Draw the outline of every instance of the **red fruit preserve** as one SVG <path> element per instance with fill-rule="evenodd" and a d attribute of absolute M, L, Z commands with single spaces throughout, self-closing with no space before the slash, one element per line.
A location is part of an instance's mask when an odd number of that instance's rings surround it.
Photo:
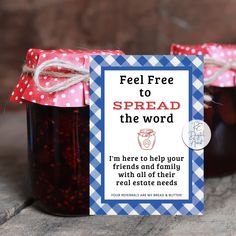
<path fill-rule="evenodd" d="M 30 103 L 27 107 L 28 137 L 28 148 L 30 168 L 32 192 L 35 199 L 39 200 L 39 204 L 44 210 L 55 214 L 70 215 L 89 214 L 89 107 L 69 108 L 49 107 Z"/>
<path fill-rule="evenodd" d="M 236 88 L 228 88 L 210 87 L 207 91 L 208 95 L 210 93 L 214 102 L 208 103 L 209 107 L 205 108 L 205 120 L 208 124 L 211 130 L 212 134 L 211 140 L 207 147 L 205 147 L 205 151 L 204 155 L 205 159 L 205 173 L 206 177 L 213 176 L 219 176 L 234 173 L 236 170 L 236 105 Z"/>

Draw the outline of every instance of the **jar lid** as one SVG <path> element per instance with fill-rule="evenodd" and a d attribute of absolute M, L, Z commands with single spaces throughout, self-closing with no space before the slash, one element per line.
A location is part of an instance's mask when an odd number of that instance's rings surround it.
<path fill-rule="evenodd" d="M 143 137 L 148 137 L 153 136 L 157 133 L 152 129 L 141 129 L 138 134 L 139 135 Z"/>
<path fill-rule="evenodd" d="M 204 76 L 205 80 L 212 78 L 214 79 L 209 83 L 211 86 L 222 87 L 235 87 L 236 85 L 236 45 L 224 44 L 208 43 L 200 45 L 188 45 L 172 44 L 171 49 L 171 53 L 175 55 L 203 55 L 205 61 L 204 72 Z M 206 62 L 210 60 L 211 64 Z M 216 80 L 212 77 L 216 76 Z M 226 69 L 222 68 L 225 67 Z"/>
<path fill-rule="evenodd" d="M 28 102 L 36 103 L 42 105 L 61 107 L 80 107 L 89 105 L 89 80 L 82 80 L 62 90 L 51 92 L 42 91 L 36 84 L 34 78 L 34 74 L 37 69 L 44 64 L 51 61 L 57 61 L 69 63 L 72 67 L 89 70 L 89 56 L 98 54 L 107 55 L 120 55 L 125 53 L 119 50 L 77 50 L 63 49 L 51 50 L 29 49 L 26 56 L 24 71 L 21 75 L 19 80 L 10 98 L 10 102 L 15 102 L 20 104 Z M 46 89 L 54 87 L 59 84 L 68 81 L 68 75 L 73 74 L 75 70 L 66 67 L 53 65 L 46 68 L 45 69 L 44 73 L 39 73 L 38 77 L 39 85 Z"/>

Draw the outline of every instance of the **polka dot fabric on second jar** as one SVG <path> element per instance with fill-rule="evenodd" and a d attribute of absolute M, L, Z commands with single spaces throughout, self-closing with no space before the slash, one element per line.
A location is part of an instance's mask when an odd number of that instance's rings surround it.
<path fill-rule="evenodd" d="M 213 43 L 205 43 L 207 44 L 197 45 L 187 45 L 173 44 L 171 47 L 171 53 L 175 55 L 202 55 L 206 58 L 211 58 L 219 60 L 225 62 L 236 61 L 236 45 L 215 44 Z M 236 71 L 234 70 L 229 70 L 224 73 L 218 77 L 219 78 L 211 83 L 212 86 L 221 87 L 235 87 L 236 85 Z M 206 65 L 204 71 L 204 78 L 208 78 L 212 76 L 218 69 L 219 71 L 219 67 L 211 65 Z"/>
<path fill-rule="evenodd" d="M 41 91 L 37 88 L 33 79 L 33 75 L 29 73 L 25 73 L 21 75 L 21 76 L 11 96 L 10 100 L 14 102 L 22 104 L 22 103 L 29 102 L 35 103 L 43 105 L 61 107 L 81 107 L 89 104 L 89 82 L 84 81 L 74 85 L 64 90 L 52 93 L 49 93 Z M 64 60 L 73 64 L 79 67 L 83 67 L 89 70 L 89 56 L 92 55 L 102 54 L 106 55 L 111 54 L 116 55 L 125 54 L 119 50 L 77 50 L 63 49 L 51 50 L 29 49 L 27 53 L 25 63 L 29 68 L 34 69 L 38 66 L 44 62 L 49 60 L 56 59 Z M 40 75 L 39 79 L 40 83 L 43 87 L 50 87 L 67 79 L 68 78 L 59 78 L 50 76 L 46 76 Z M 69 71 L 59 67 L 57 68 L 50 68 L 46 71 L 61 72 L 69 72 Z"/>

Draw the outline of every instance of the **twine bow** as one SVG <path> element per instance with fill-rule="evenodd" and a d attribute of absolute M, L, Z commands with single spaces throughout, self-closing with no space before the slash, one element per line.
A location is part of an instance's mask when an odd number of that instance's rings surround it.
<path fill-rule="evenodd" d="M 236 61 L 223 62 L 223 61 L 212 58 L 205 58 L 204 63 L 207 64 L 214 65 L 220 67 L 220 69 L 215 72 L 212 76 L 204 80 L 205 85 L 208 85 L 217 79 L 217 78 L 228 70 L 236 70 Z"/>
<path fill-rule="evenodd" d="M 82 67 L 79 67 L 67 61 L 57 59 L 53 59 L 44 62 L 34 69 L 29 67 L 26 65 L 23 66 L 23 73 L 32 73 L 33 75 L 33 79 L 38 89 L 44 92 L 51 93 L 63 90 L 68 88 L 80 82 L 89 80 L 89 70 Z M 40 84 L 40 75 L 57 77 L 60 78 L 65 78 L 67 79 L 62 82 L 58 83 L 50 87 L 45 87 Z M 59 68 L 68 69 L 72 72 L 69 73 L 52 71 L 47 71 L 46 69 L 50 67 L 55 67 Z"/>
<path fill-rule="evenodd" d="M 79 67 L 67 61 L 57 59 L 53 59 L 44 62 L 35 69 L 31 68 L 26 65 L 23 66 L 23 73 L 33 73 L 33 79 L 38 89 L 44 92 L 51 93 L 63 90 L 68 88 L 82 81 L 89 81 L 89 70 L 82 67 Z M 212 76 L 204 80 L 206 86 L 210 84 L 226 71 L 231 69 L 236 70 L 236 61 L 226 62 L 212 58 L 205 58 L 204 62 L 207 64 L 214 65 L 220 67 Z M 41 85 L 39 80 L 41 75 L 48 76 L 52 76 L 60 78 L 67 78 L 62 82 L 58 83 L 50 87 L 45 87 Z M 72 71 L 71 73 L 49 71 L 45 70 L 50 67 L 60 67 L 64 69 L 68 69 Z M 206 93 L 204 96 L 204 101 L 208 102 L 212 101 L 212 97 Z"/>
<path fill-rule="evenodd" d="M 210 84 L 214 81 L 218 79 L 218 77 L 224 73 L 228 70 L 236 70 L 236 61 L 232 61 L 226 62 L 216 59 L 212 58 L 205 58 L 204 61 L 205 64 L 212 65 L 220 67 L 219 68 L 212 76 L 204 80 L 205 87 L 206 86 Z M 209 94 L 205 94 L 204 97 L 204 101 L 209 102 L 213 101 L 212 100 L 212 98 Z"/>

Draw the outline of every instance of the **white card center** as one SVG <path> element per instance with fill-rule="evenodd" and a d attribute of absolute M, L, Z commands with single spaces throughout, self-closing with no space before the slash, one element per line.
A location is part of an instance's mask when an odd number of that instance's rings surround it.
<path fill-rule="evenodd" d="M 182 140 L 181 134 L 184 126 L 189 120 L 189 86 L 190 74 L 188 70 L 172 70 L 164 69 L 152 70 L 139 69 L 135 70 L 115 69 L 110 70 L 104 70 L 104 160 L 104 200 L 189 200 L 189 175 L 190 171 L 189 166 L 189 150 Z"/>

